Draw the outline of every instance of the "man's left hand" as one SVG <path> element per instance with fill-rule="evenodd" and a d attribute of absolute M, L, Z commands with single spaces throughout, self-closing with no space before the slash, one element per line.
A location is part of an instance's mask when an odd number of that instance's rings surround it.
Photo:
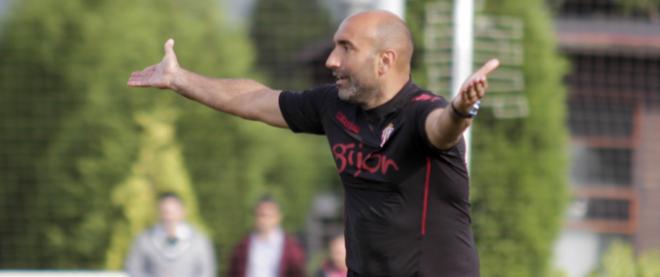
<path fill-rule="evenodd" d="M 453 108 L 457 109 L 458 112 L 464 114 L 468 114 L 472 106 L 483 98 L 488 87 L 487 76 L 499 66 L 499 59 L 492 59 L 487 62 L 478 70 L 469 77 L 462 85 L 458 94 L 452 101 Z"/>

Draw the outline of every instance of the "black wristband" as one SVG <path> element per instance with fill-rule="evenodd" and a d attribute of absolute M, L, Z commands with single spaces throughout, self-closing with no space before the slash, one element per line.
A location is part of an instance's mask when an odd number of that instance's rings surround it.
<path fill-rule="evenodd" d="M 453 115 L 458 118 L 467 119 L 475 117 L 473 113 L 463 113 L 457 110 L 453 104 L 453 101 L 451 101 L 450 104 L 452 112 Z"/>

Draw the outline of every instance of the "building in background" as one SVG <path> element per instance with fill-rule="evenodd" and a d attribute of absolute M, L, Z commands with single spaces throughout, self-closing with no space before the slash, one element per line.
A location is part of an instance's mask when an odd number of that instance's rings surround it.
<path fill-rule="evenodd" d="M 597 267 L 600 258 L 613 240 L 622 240 L 631 244 L 639 254 L 649 250 L 660 250 L 660 178 L 660 171 L 657 166 L 660 162 L 660 77 L 660 22 L 651 19 L 639 10 L 628 12 L 620 5 L 622 1 L 606 0 L 565 0 L 558 7 L 559 12 L 555 22 L 560 49 L 569 60 L 571 68 L 566 80 L 568 91 L 568 118 L 571 134 L 571 179 L 573 200 L 569 206 L 566 225 L 556 246 L 555 253 L 557 267 L 562 268 L 571 276 L 585 276 Z"/>

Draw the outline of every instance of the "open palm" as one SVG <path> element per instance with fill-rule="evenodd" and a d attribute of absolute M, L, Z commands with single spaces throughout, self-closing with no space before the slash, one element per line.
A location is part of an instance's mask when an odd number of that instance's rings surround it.
<path fill-rule="evenodd" d="M 160 63 L 148 67 L 141 71 L 132 72 L 128 81 L 128 86 L 133 87 L 150 87 L 164 89 L 173 89 L 173 83 L 176 72 L 180 69 L 174 49 L 174 39 L 168 39 L 164 45 L 165 54 Z"/>

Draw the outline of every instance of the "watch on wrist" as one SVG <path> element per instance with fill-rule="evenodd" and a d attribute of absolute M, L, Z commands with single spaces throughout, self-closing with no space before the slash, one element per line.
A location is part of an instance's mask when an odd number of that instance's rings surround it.
<path fill-rule="evenodd" d="M 467 113 L 460 112 L 459 110 L 454 107 L 453 102 L 450 102 L 452 112 L 456 117 L 461 118 L 474 118 L 478 113 L 480 102 L 481 101 L 477 101 L 472 107 L 470 107 Z"/>

